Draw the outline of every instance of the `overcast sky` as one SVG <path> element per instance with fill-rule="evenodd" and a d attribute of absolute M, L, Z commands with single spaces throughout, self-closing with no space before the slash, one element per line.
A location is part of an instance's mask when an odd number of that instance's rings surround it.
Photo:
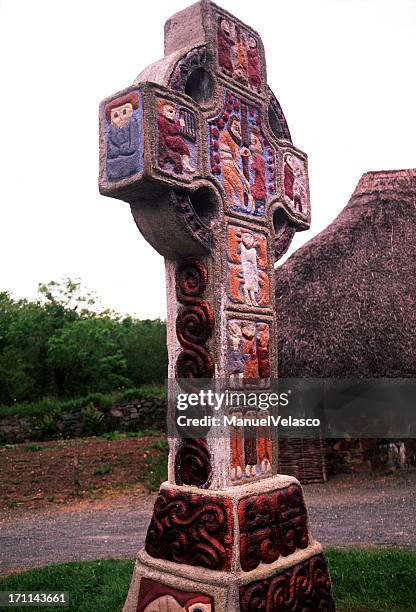
<path fill-rule="evenodd" d="M 98 105 L 101 99 L 130 84 L 143 68 L 163 56 L 163 24 L 170 15 L 192 3 L 185 0 L 121 0 L 0 0 L 1 124 L 0 148 L 1 204 L 1 263 L 0 290 L 10 290 L 15 297 L 34 297 L 38 283 L 65 277 L 80 277 L 88 288 L 97 292 L 105 306 L 143 318 L 166 317 L 163 259 L 140 237 L 126 203 L 100 196 L 97 188 L 98 160 Z M 223 0 L 219 4 L 259 31 L 266 49 L 269 83 L 281 103 L 291 131 L 294 144 L 308 153 L 312 208 L 312 229 L 296 235 L 290 254 L 331 222 L 345 205 L 361 174 L 368 170 L 416 167 L 416 89 L 415 82 L 416 0 Z"/>

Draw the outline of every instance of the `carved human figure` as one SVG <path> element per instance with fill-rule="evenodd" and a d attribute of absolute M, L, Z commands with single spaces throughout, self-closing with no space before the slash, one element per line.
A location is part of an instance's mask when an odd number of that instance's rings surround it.
<path fill-rule="evenodd" d="M 249 157 L 250 153 L 247 147 L 242 146 L 241 123 L 239 119 L 236 115 L 231 115 L 226 129 L 222 130 L 219 139 L 224 183 L 224 187 L 230 206 L 235 208 L 234 193 L 237 197 L 239 206 L 244 206 L 244 194 L 245 192 L 252 207 L 254 204 L 250 190 L 250 185 L 241 168 L 243 157 Z"/>
<path fill-rule="evenodd" d="M 243 474 L 244 458 L 244 442 L 243 433 L 241 427 L 236 426 L 232 426 L 230 430 L 231 461 L 231 475 L 232 479 L 241 478 Z M 238 419 L 242 417 L 242 413 L 238 411 L 232 414 Z"/>
<path fill-rule="evenodd" d="M 230 386 L 233 388 L 241 388 L 242 386 L 244 365 L 244 360 L 242 344 L 242 331 L 240 325 L 234 321 L 230 321 L 228 325 L 228 336 L 229 340 L 228 345 L 228 371 L 230 378 Z"/>
<path fill-rule="evenodd" d="M 189 147 L 185 142 L 181 132 L 185 124 L 183 119 L 177 119 L 177 109 L 175 104 L 167 100 L 159 100 L 158 116 L 159 146 L 159 163 L 163 166 L 168 162 L 172 163 L 174 172 L 180 174 L 184 171 L 188 173 L 192 173 L 196 170 L 191 164 Z"/>
<path fill-rule="evenodd" d="M 243 230 L 241 238 L 240 254 L 243 274 L 243 290 L 246 303 L 252 306 L 258 306 L 257 297 L 256 297 L 259 291 L 259 273 L 257 259 L 257 244 L 253 235 L 250 231 Z"/>
<path fill-rule="evenodd" d="M 257 443 L 257 464 L 260 466 L 261 472 L 265 473 L 271 470 L 272 454 L 272 444 L 270 435 L 270 431 L 268 427 L 260 427 L 258 432 Z M 268 411 L 264 411 L 261 415 L 264 419 L 268 414 Z"/>
<path fill-rule="evenodd" d="M 284 188 L 285 196 L 298 212 L 302 213 L 306 212 L 303 208 L 307 206 L 307 194 L 303 167 L 302 162 L 290 153 L 288 151 L 284 156 Z"/>
<path fill-rule="evenodd" d="M 286 153 L 284 157 L 284 191 L 286 196 L 293 202 L 294 194 L 294 181 L 295 181 L 293 165 L 293 157 L 291 153 Z"/>
<path fill-rule="evenodd" d="M 250 130 L 250 143 L 251 163 L 251 167 L 253 171 L 253 182 L 251 188 L 251 194 L 255 201 L 264 204 L 266 200 L 266 164 L 263 153 L 263 148 L 260 131 L 253 125 Z"/>
<path fill-rule="evenodd" d="M 257 342 L 257 351 L 259 372 L 260 382 L 263 386 L 269 381 L 270 377 L 270 352 L 269 347 L 270 341 L 269 326 L 264 323 L 258 325 Z"/>
<path fill-rule="evenodd" d="M 248 84 L 248 61 L 247 54 L 246 39 L 243 33 L 240 33 L 238 39 L 236 46 L 235 66 L 234 73 L 235 78 L 244 84 Z"/>
<path fill-rule="evenodd" d="M 140 132 L 139 127 L 133 112 L 139 108 L 139 96 L 135 91 L 128 94 L 117 98 L 107 105 L 105 109 L 106 118 L 109 125 L 106 140 L 106 168 L 108 180 L 119 180 L 131 176 L 139 171 L 141 162 L 140 155 Z"/>
<path fill-rule="evenodd" d="M 301 169 L 299 164 L 297 168 L 295 163 L 294 174 L 294 203 L 295 207 L 300 213 L 304 213 L 304 202 L 306 205 L 307 199 L 307 194 Z"/>
<path fill-rule="evenodd" d="M 242 327 L 243 343 L 243 353 L 245 357 L 245 360 L 243 372 L 243 381 L 244 385 L 251 385 L 258 381 L 259 375 L 256 342 L 256 327 L 255 323 L 249 322 L 245 322 Z"/>
<path fill-rule="evenodd" d="M 218 25 L 218 33 L 217 37 L 218 43 L 218 58 L 219 64 L 224 71 L 231 76 L 234 70 L 232 58 L 232 50 L 235 44 L 232 31 L 232 24 L 226 18 L 220 18 Z"/>
<path fill-rule="evenodd" d="M 250 87 L 257 91 L 261 91 L 260 66 L 260 60 L 257 43 L 256 39 L 252 36 L 248 36 L 247 47 L 248 76 L 248 80 Z"/>
<path fill-rule="evenodd" d="M 250 428 L 244 428 L 244 441 L 245 475 L 248 477 L 256 476 L 257 471 L 256 467 L 257 463 L 257 441 L 253 434 L 253 430 Z M 248 410 L 244 415 L 244 417 L 251 420 L 256 418 L 257 416 L 256 410 Z"/>

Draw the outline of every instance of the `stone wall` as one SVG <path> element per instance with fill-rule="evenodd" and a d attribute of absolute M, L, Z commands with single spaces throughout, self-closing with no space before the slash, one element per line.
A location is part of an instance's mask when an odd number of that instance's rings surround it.
<path fill-rule="evenodd" d="M 124 403 L 115 404 L 109 408 L 104 408 L 91 403 L 82 408 L 69 411 L 54 411 L 31 417 L 14 416 L 5 418 L 0 421 L 0 443 L 7 444 L 19 443 L 31 440 L 40 440 L 98 435 L 113 431 L 138 431 L 146 429 L 159 430 L 165 430 L 166 412 L 166 400 L 162 398 L 153 398 L 128 400 Z"/>

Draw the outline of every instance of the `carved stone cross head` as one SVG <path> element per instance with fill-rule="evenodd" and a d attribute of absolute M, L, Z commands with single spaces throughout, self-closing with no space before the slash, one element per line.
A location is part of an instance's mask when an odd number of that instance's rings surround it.
<path fill-rule="evenodd" d="M 293 145 L 283 111 L 267 83 L 265 55 L 261 38 L 254 30 L 208 0 L 202 0 L 172 17 L 165 25 L 165 57 L 144 70 L 128 88 L 104 100 L 100 108 L 100 193 L 129 202 L 136 224 L 147 241 L 165 257 L 168 299 L 169 378 L 219 378 L 233 389 L 268 389 L 277 372 L 274 264 L 288 248 L 295 231 L 309 228 L 310 212 L 306 155 Z M 171 443 L 169 479 L 174 483 L 216 488 L 267 476 L 276 472 L 276 454 L 268 437 L 263 434 L 253 446 L 227 430 L 225 434 L 226 444 L 210 438 Z"/>

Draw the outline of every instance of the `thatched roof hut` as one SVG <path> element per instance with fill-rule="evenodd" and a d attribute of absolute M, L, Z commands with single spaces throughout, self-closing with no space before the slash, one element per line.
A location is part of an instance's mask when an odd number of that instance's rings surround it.
<path fill-rule="evenodd" d="M 363 175 L 348 204 L 332 224 L 292 255 L 277 271 L 277 294 L 279 361 L 280 376 L 350 377 L 411 377 L 416 375 L 416 170 L 369 172 Z"/>

